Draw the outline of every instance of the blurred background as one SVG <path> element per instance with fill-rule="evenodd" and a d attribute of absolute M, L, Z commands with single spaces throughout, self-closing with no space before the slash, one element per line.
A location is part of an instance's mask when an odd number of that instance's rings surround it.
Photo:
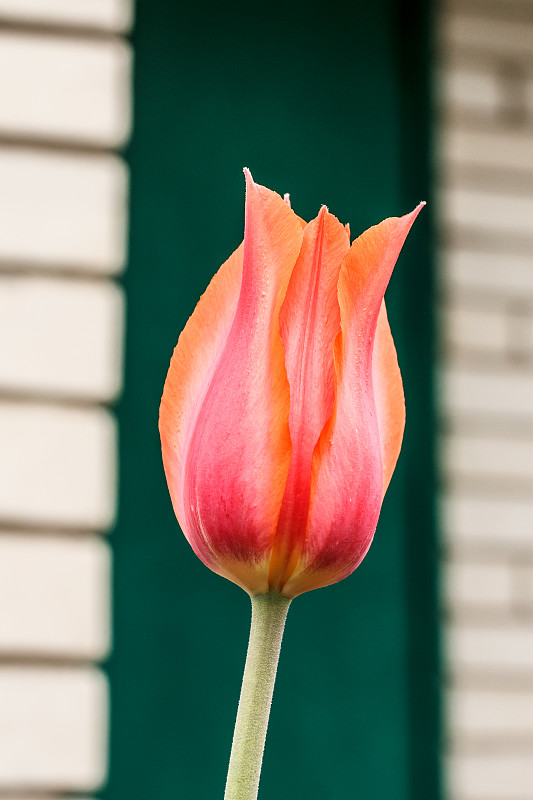
<path fill-rule="evenodd" d="M 176 338 L 211 276 L 242 238 L 244 186 L 242 166 L 250 167 L 257 181 L 290 196 L 299 215 L 310 219 L 324 202 L 356 234 L 385 217 L 407 213 L 422 199 L 429 201 L 401 256 L 386 297 L 407 393 L 408 420 L 405 443 L 370 553 L 351 579 L 295 600 L 289 615 L 260 790 L 261 799 L 324 800 L 355 797 L 376 800 L 533 800 L 533 0 L 380 0 L 346 3 L 192 4 L 158 0 L 0 0 L 0 795 L 2 799 L 202 800 L 222 795 L 248 634 L 249 600 L 243 592 L 209 572 L 192 554 L 173 516 L 160 462 L 157 416 L 162 385 Z"/>

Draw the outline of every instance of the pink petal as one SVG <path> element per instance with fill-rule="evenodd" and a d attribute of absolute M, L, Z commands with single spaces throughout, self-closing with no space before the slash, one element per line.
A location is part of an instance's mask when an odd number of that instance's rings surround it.
<path fill-rule="evenodd" d="M 315 450 L 313 465 L 311 501 L 306 540 L 301 562 L 282 590 L 290 597 L 309 589 L 335 582 L 348 575 L 359 565 L 370 545 L 378 519 L 383 491 L 383 459 L 373 383 L 373 348 L 378 316 L 387 284 L 406 236 L 420 208 L 401 218 L 391 218 L 367 231 L 354 242 L 342 265 L 338 288 L 342 331 L 336 342 L 336 362 L 337 394 L 335 408 Z"/>
<path fill-rule="evenodd" d="M 289 393 L 279 329 L 279 311 L 302 242 L 302 230 L 298 220 L 279 195 L 253 183 L 248 172 L 242 282 L 235 315 L 205 392 L 190 439 L 185 465 L 183 504 L 190 540 L 197 542 L 217 565 L 216 569 L 251 592 L 266 591 L 268 587 L 268 558 L 277 523 L 289 465 L 291 448 L 288 425 Z"/>
<path fill-rule="evenodd" d="M 313 451 L 332 410 L 335 394 L 333 343 L 340 329 L 340 314 L 337 296 L 337 281 L 342 260 L 349 248 L 349 238 L 343 226 L 323 206 L 317 218 L 306 226 L 300 253 L 292 274 L 280 315 L 280 327 L 285 353 L 285 362 L 290 388 L 290 403 L 289 424 L 292 447 L 291 463 L 273 547 L 270 569 L 270 588 L 280 588 L 294 569 L 304 546 L 309 505 Z"/>
<path fill-rule="evenodd" d="M 242 277 L 243 249 L 242 244 L 220 268 L 205 291 L 180 336 L 172 357 L 164 388 L 160 407 L 159 424 L 162 448 L 163 463 L 175 514 L 182 529 L 198 556 L 212 569 L 216 566 L 211 552 L 202 537 L 196 537 L 196 531 L 188 528 L 185 504 L 185 467 L 192 437 L 200 410 L 220 356 L 224 349 L 236 312 Z"/>

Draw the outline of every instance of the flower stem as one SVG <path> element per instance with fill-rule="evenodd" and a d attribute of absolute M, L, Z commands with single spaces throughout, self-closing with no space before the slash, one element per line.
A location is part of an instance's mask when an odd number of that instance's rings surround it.
<path fill-rule="evenodd" d="M 286 615 L 291 601 L 278 592 L 252 596 L 252 618 L 249 642 L 233 740 L 224 800 L 256 800 L 269 715 Z"/>

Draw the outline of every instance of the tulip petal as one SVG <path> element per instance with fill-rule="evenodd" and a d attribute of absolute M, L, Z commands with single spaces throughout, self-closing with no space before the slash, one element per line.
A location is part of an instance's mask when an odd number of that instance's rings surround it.
<path fill-rule="evenodd" d="M 401 218 L 390 218 L 362 234 L 352 245 L 341 267 L 338 288 L 342 332 L 336 340 L 336 403 L 329 422 L 322 434 L 314 453 L 311 498 L 306 541 L 300 564 L 282 589 L 286 595 L 293 596 L 309 589 L 335 582 L 348 575 L 359 565 L 370 545 L 379 514 L 383 491 L 383 464 L 379 426 L 373 384 L 373 349 L 379 312 L 386 287 L 404 241 L 421 205 L 414 212 Z M 380 359 L 386 337 L 380 328 Z"/>
<path fill-rule="evenodd" d="M 290 461 L 291 445 L 288 426 L 289 392 L 279 327 L 279 312 L 302 241 L 302 228 L 296 216 L 279 195 L 254 183 L 248 172 L 242 281 L 235 315 L 200 406 L 186 453 L 183 501 L 185 524 L 191 543 L 215 564 L 213 569 L 238 583 L 253 593 L 267 590 L 270 549 L 279 514 Z"/>
<path fill-rule="evenodd" d="M 335 381 L 333 345 L 340 328 L 340 313 L 337 295 L 337 283 L 342 260 L 349 248 L 349 236 L 340 222 L 323 207 L 316 219 L 306 226 L 299 256 L 291 276 L 280 315 L 280 327 L 285 353 L 285 362 L 290 389 L 290 404 L 289 423 L 292 451 L 288 478 L 273 546 L 270 568 L 270 588 L 280 588 L 294 569 L 304 545 L 309 505 L 313 451 L 332 410 L 335 394 Z"/>
<path fill-rule="evenodd" d="M 374 346 L 372 366 L 373 374 L 373 383 L 383 464 L 383 496 L 386 491 L 395 468 L 401 447 L 405 423 L 405 403 L 402 380 L 395 347 L 388 320 L 384 300 L 378 318 Z"/>
<path fill-rule="evenodd" d="M 196 552 L 209 566 L 213 567 L 210 552 L 203 547 L 201 542 L 191 541 L 186 520 L 184 493 L 185 464 L 190 441 L 202 402 L 227 339 L 236 312 L 242 279 L 243 249 L 242 244 L 220 268 L 213 278 L 181 333 L 173 354 L 165 383 L 160 407 L 159 424 L 162 447 L 163 464 L 175 513 L 179 523 Z"/>

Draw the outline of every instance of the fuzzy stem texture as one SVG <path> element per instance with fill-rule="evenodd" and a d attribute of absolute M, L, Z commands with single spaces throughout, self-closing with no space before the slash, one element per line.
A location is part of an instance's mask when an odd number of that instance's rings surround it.
<path fill-rule="evenodd" d="M 278 593 L 255 595 L 252 599 L 252 618 L 249 642 L 233 740 L 224 800 L 256 800 L 271 703 L 285 621 L 291 600 Z"/>

